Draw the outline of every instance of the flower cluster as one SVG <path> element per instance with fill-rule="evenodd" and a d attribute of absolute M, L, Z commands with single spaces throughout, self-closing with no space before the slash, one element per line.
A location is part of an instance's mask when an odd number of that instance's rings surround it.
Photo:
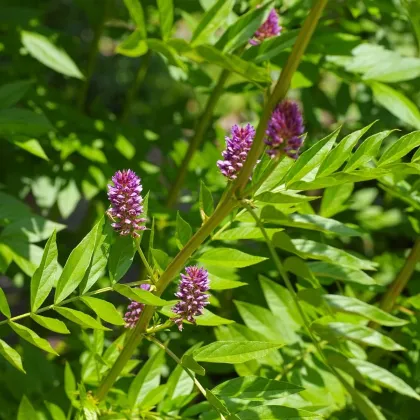
<path fill-rule="evenodd" d="M 269 147 L 268 154 L 273 157 L 279 155 L 282 151 L 292 158 L 296 159 L 299 154 L 299 150 L 302 145 L 303 141 L 302 135 L 304 131 L 303 119 L 301 111 L 297 103 L 290 100 L 284 100 L 278 105 L 273 112 L 266 131 L 267 136 L 265 142 Z"/>
<path fill-rule="evenodd" d="M 226 137 L 226 150 L 222 152 L 223 160 L 219 160 L 217 164 L 223 175 L 232 180 L 236 179 L 237 175 L 241 169 L 247 157 L 248 153 L 251 148 L 255 133 L 254 127 L 248 124 L 242 128 L 237 125 L 234 125 L 231 130 L 231 137 Z"/>
<path fill-rule="evenodd" d="M 209 284 L 208 273 L 205 269 L 194 266 L 185 267 L 186 274 L 181 274 L 181 280 L 179 284 L 178 291 L 175 296 L 181 300 L 172 308 L 172 311 L 178 315 L 173 320 L 177 325 L 180 331 L 182 331 L 184 319 L 185 320 L 195 324 L 195 316 L 203 314 L 204 307 L 210 302 L 208 300 L 209 296 L 205 293 L 209 288 Z"/>
<path fill-rule="evenodd" d="M 126 323 L 125 326 L 127 328 L 134 328 L 137 323 L 145 305 L 141 303 L 131 300 L 131 302 L 128 306 L 127 308 L 127 312 L 125 314 L 124 319 Z M 140 287 L 142 289 L 148 291 L 150 290 L 150 284 L 141 284 Z"/>
<path fill-rule="evenodd" d="M 138 236 L 138 231 L 146 228 L 140 224 L 145 223 L 146 219 L 142 218 L 143 208 L 142 204 L 143 200 L 141 195 L 142 187 L 140 178 L 131 169 L 116 172 L 112 178 L 114 186 L 108 184 L 108 197 L 111 203 L 111 207 L 107 213 L 113 221 L 112 227 L 122 235 L 130 235 L 134 237 Z"/>
<path fill-rule="evenodd" d="M 267 38 L 271 38 L 280 34 L 282 29 L 282 28 L 279 24 L 279 17 L 274 7 L 270 12 L 268 17 L 265 22 L 261 25 L 255 33 L 253 37 L 249 42 L 253 45 L 257 45 Z"/>

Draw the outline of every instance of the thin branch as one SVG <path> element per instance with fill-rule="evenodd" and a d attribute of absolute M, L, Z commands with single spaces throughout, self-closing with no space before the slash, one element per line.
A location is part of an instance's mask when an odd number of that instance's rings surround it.
<path fill-rule="evenodd" d="M 153 271 L 148 262 L 140 246 L 140 243 L 138 239 L 135 239 L 134 241 L 139 255 L 143 263 L 145 268 L 149 275 L 154 285 L 158 284 L 157 283 L 157 280 L 154 275 Z"/>

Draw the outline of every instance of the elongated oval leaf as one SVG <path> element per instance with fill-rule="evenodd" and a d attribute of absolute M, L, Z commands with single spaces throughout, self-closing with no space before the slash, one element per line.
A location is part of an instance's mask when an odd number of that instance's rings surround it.
<path fill-rule="evenodd" d="M 420 112 L 417 106 L 402 93 L 382 83 L 375 82 L 370 84 L 372 88 L 375 100 L 381 105 L 398 118 L 417 129 L 420 129 Z"/>
<path fill-rule="evenodd" d="M 326 325 L 322 325 L 315 322 L 312 326 L 313 329 L 322 336 L 326 336 L 327 337 L 331 335 L 338 338 L 343 338 L 364 344 L 385 349 L 391 351 L 400 351 L 405 349 L 389 337 L 382 334 L 370 328 L 355 324 L 340 322 L 331 322 Z"/>
<path fill-rule="evenodd" d="M 350 134 L 341 140 L 338 144 L 327 157 L 323 162 L 318 171 L 317 176 L 326 176 L 334 172 L 341 167 L 342 164 L 348 159 L 350 155 L 352 150 L 358 141 L 370 128 L 374 123 L 372 123 L 367 126 Z"/>
<path fill-rule="evenodd" d="M 382 166 L 393 162 L 403 157 L 413 149 L 420 146 L 420 131 L 417 131 L 406 135 L 402 137 L 390 146 L 384 153 L 381 157 L 378 163 L 378 166 Z"/>
<path fill-rule="evenodd" d="M 16 104 L 21 98 L 25 96 L 26 93 L 30 87 L 34 82 L 30 80 L 26 80 L 24 81 L 18 81 L 10 83 L 0 86 L 0 108 L 7 108 Z"/>
<path fill-rule="evenodd" d="M 80 79 L 84 79 L 84 77 L 74 62 L 65 51 L 54 45 L 49 39 L 44 36 L 34 32 L 22 31 L 21 36 L 22 43 L 32 56 L 46 66 L 62 74 Z"/>
<path fill-rule="evenodd" d="M 81 300 L 95 312 L 99 317 L 105 321 L 115 325 L 124 325 L 125 322 L 122 317 L 113 304 L 104 300 L 96 298 L 86 296 L 81 298 Z"/>
<path fill-rule="evenodd" d="M 56 242 L 56 232 L 55 229 L 45 246 L 40 266 L 36 270 L 31 280 L 31 284 L 30 288 L 31 294 L 31 309 L 33 313 L 39 308 L 48 296 L 52 289 L 55 283 L 58 264 L 57 260 L 58 254 Z"/>
<path fill-rule="evenodd" d="M 61 321 L 57 319 L 43 316 L 35 314 L 31 314 L 31 318 L 40 325 L 49 330 L 62 334 L 70 334 L 70 331 L 68 330 L 66 325 Z"/>
<path fill-rule="evenodd" d="M 131 17 L 135 23 L 137 27 L 137 31 L 139 31 L 144 39 L 147 37 L 146 26 L 143 8 L 140 0 L 123 0 L 128 10 Z"/>
<path fill-rule="evenodd" d="M 54 129 L 49 120 L 42 114 L 25 109 L 17 108 L 9 108 L 7 109 L 0 110 L 0 134 L 4 136 L 15 136 L 16 141 L 24 142 L 29 137 L 36 136 L 40 136 Z"/>
<path fill-rule="evenodd" d="M 279 381 L 257 376 L 248 376 L 246 377 L 241 377 L 226 381 L 213 388 L 212 391 L 215 395 L 219 395 L 223 397 L 247 399 L 247 400 L 260 401 L 275 399 L 285 396 L 300 392 L 305 389 L 300 386 L 287 382 Z"/>
<path fill-rule="evenodd" d="M 357 149 L 355 153 L 351 156 L 347 163 L 344 169 L 344 172 L 350 172 L 366 164 L 372 159 L 377 156 L 378 153 L 383 140 L 390 135 L 394 130 L 387 130 L 382 132 L 375 134 L 366 139 Z"/>
<path fill-rule="evenodd" d="M 90 264 L 93 253 L 95 248 L 95 244 L 98 233 L 98 231 L 102 229 L 103 219 L 93 227 L 93 228 L 83 239 L 70 254 L 57 284 L 54 300 L 55 304 L 59 303 L 72 293 L 79 285 L 81 283 Z"/>
<path fill-rule="evenodd" d="M 386 369 L 366 361 L 352 358 L 348 360 L 357 370 L 362 376 L 374 381 L 375 383 L 404 395 L 420 400 L 420 396 L 413 388 L 400 378 L 395 375 Z"/>
<path fill-rule="evenodd" d="M 174 15 L 174 11 L 173 0 L 157 0 L 158 10 L 159 8 L 160 24 L 160 28 L 163 40 L 165 40 L 169 38 L 171 34 L 173 22 Z"/>
<path fill-rule="evenodd" d="M 217 266 L 238 267 L 245 267 L 256 264 L 263 261 L 267 259 L 266 257 L 262 257 L 251 255 L 235 249 L 225 248 L 216 248 L 210 250 L 206 252 L 198 258 L 199 261 L 213 265 Z"/>
<path fill-rule="evenodd" d="M 135 252 L 135 248 L 134 243 L 132 238 L 128 236 L 118 236 L 115 241 L 111 247 L 108 264 L 108 267 L 111 280 L 114 283 L 118 282 L 126 273 L 130 267 L 133 261 Z"/>
<path fill-rule="evenodd" d="M 17 420 L 25 420 L 32 419 L 37 420 L 38 418 L 38 414 L 29 400 L 24 394 L 20 403 L 17 418 Z"/>
<path fill-rule="evenodd" d="M 254 341 L 246 341 L 242 342 L 238 341 L 218 341 L 203 347 L 195 351 L 193 354 L 194 359 L 199 362 L 220 363 L 241 363 L 258 358 L 262 357 L 274 350 L 281 348 L 285 344 L 281 343 Z"/>
<path fill-rule="evenodd" d="M 54 310 L 64 317 L 77 324 L 82 326 L 84 328 L 89 328 L 107 331 L 109 331 L 109 329 L 103 326 L 100 322 L 96 320 L 91 316 L 79 311 L 73 309 L 62 307 L 54 307 Z"/>
<path fill-rule="evenodd" d="M 407 324 L 408 322 L 402 319 L 395 317 L 388 313 L 372 305 L 370 305 L 358 299 L 350 297 L 338 295 L 327 294 L 322 297 L 330 307 L 339 311 L 353 313 L 355 313 L 373 321 L 381 325 L 390 326 L 399 326 Z"/>
<path fill-rule="evenodd" d="M 200 21 L 195 30 L 192 37 L 191 41 L 193 45 L 196 45 L 208 42 L 210 37 L 218 28 L 223 26 L 233 7 L 235 0 L 217 0 L 213 6 L 209 9 L 207 11 Z"/>
<path fill-rule="evenodd" d="M 304 410 L 289 407 L 272 405 L 265 405 L 263 406 L 251 407 L 239 412 L 235 415 L 241 420 L 257 420 L 261 419 L 268 420 L 292 420 L 303 419 L 322 420 L 323 417 L 316 413 Z"/>
<path fill-rule="evenodd" d="M 11 347 L 4 341 L 0 339 L 0 354 L 13 366 L 19 370 L 24 373 L 26 373 L 23 367 L 21 357 L 18 352 Z"/>
<path fill-rule="evenodd" d="M 55 355 L 59 354 L 53 349 L 48 341 L 38 336 L 35 332 L 24 326 L 13 322 L 9 322 L 10 327 L 22 338 L 30 343 L 35 346 L 45 351 Z"/>
<path fill-rule="evenodd" d="M 148 291 L 144 290 L 140 288 L 131 288 L 128 286 L 122 284 L 118 284 L 114 286 L 114 290 L 124 296 L 137 302 L 142 303 L 149 305 L 156 306 L 163 306 L 168 305 L 168 301 L 164 300 Z"/>
<path fill-rule="evenodd" d="M 303 177 L 317 167 L 321 165 L 324 160 L 328 155 L 336 140 L 336 139 L 340 130 L 339 128 L 325 138 L 317 142 L 309 149 L 302 154 L 286 175 L 283 182 L 289 185 L 298 180 L 300 181 Z"/>
<path fill-rule="evenodd" d="M 12 317 L 11 316 L 10 308 L 5 294 L 2 288 L 0 286 L 0 312 L 8 318 Z"/>
<path fill-rule="evenodd" d="M 148 393 L 159 385 L 160 381 L 160 374 L 165 358 L 165 354 L 163 350 L 159 350 L 151 357 L 148 360 L 131 383 L 128 393 L 128 402 L 132 408 L 142 405 Z"/>
<path fill-rule="evenodd" d="M 182 249 L 186 244 L 188 242 L 192 235 L 192 229 L 188 222 L 186 222 L 180 215 L 178 211 L 177 215 L 176 224 L 176 239 L 179 249 Z"/>

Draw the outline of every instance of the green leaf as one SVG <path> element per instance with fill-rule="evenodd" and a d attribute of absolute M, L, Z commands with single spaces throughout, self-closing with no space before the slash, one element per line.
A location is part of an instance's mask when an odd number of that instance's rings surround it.
<path fill-rule="evenodd" d="M 282 204 L 294 204 L 306 202 L 310 201 L 315 200 L 320 197 L 311 197 L 299 194 L 291 193 L 287 192 L 267 192 L 269 191 L 263 193 L 256 196 L 255 200 L 265 203 Z"/>
<path fill-rule="evenodd" d="M 181 360 L 182 365 L 197 374 L 203 376 L 205 375 L 205 369 L 195 361 L 193 357 L 189 354 L 184 354 Z"/>
<path fill-rule="evenodd" d="M 213 313 L 207 309 L 204 309 L 203 315 L 197 316 L 196 321 L 196 325 L 201 326 L 214 326 L 230 324 L 234 323 L 234 321 L 224 318 Z"/>
<path fill-rule="evenodd" d="M 344 312 L 354 313 L 364 317 L 381 325 L 390 326 L 401 326 L 407 324 L 407 321 L 393 316 L 386 312 L 372 305 L 370 305 L 358 299 L 350 297 L 338 295 L 327 294 L 322 296 L 323 298 L 330 307 L 339 311 Z"/>
<path fill-rule="evenodd" d="M 201 19 L 194 32 L 191 41 L 192 45 L 196 45 L 206 43 L 208 42 L 211 36 L 218 28 L 223 27 L 232 9 L 235 2 L 234 0 L 217 0 L 213 6 L 210 9 L 209 8 Z"/>
<path fill-rule="evenodd" d="M 35 139 L 33 139 L 17 136 L 19 137 L 9 137 L 8 140 L 15 145 L 28 152 L 38 157 L 47 161 L 49 161 L 49 159 L 39 142 Z"/>
<path fill-rule="evenodd" d="M 132 382 L 128 392 L 128 401 L 131 408 L 140 407 L 148 401 L 144 400 L 149 392 L 160 384 L 160 375 L 165 359 L 165 355 L 164 351 L 160 349 L 150 357 Z"/>
<path fill-rule="evenodd" d="M 22 31 L 21 34 L 21 40 L 24 46 L 28 51 L 31 56 L 46 66 L 62 74 L 80 79 L 84 79 L 84 77 L 74 62 L 65 51 L 54 45 L 49 39 L 44 36 L 34 32 Z"/>
<path fill-rule="evenodd" d="M 251 82 L 260 83 L 271 83 L 271 78 L 266 69 L 258 66 L 251 62 L 243 60 L 243 59 L 235 55 L 223 53 L 214 47 L 210 45 L 203 44 L 195 48 L 195 52 L 203 59 L 208 62 L 230 71 L 238 74 Z"/>
<path fill-rule="evenodd" d="M 110 329 L 103 326 L 100 322 L 96 320 L 91 316 L 79 311 L 73 309 L 62 307 L 54 307 L 54 310 L 67 319 L 85 328 L 100 329 L 98 330 L 110 331 Z"/>
<path fill-rule="evenodd" d="M 53 420 L 66 420 L 66 416 L 61 408 L 57 405 L 53 403 L 46 401 L 44 402 Z"/>
<path fill-rule="evenodd" d="M 164 300 L 148 291 L 144 290 L 140 288 L 131 288 L 123 284 L 116 284 L 113 289 L 120 294 L 128 298 L 137 302 L 142 303 L 149 305 L 156 306 L 164 306 L 169 304 L 169 301 Z"/>
<path fill-rule="evenodd" d="M 144 17 L 144 12 L 140 0 L 124 0 L 125 5 L 127 8 L 131 17 L 136 25 L 137 29 L 141 34 L 144 40 L 147 37 L 146 24 Z"/>
<path fill-rule="evenodd" d="M 12 317 L 11 316 L 10 308 L 8 304 L 6 296 L 2 288 L 0 286 L 0 312 L 8 318 Z"/>
<path fill-rule="evenodd" d="M 188 222 L 187 222 L 183 219 L 178 210 L 177 214 L 176 223 L 176 239 L 178 247 L 181 250 L 186 244 L 192 236 L 192 229 Z"/>
<path fill-rule="evenodd" d="M 299 30 L 291 30 L 273 38 L 264 40 L 265 41 L 260 44 L 247 49 L 243 55 L 243 59 L 248 61 L 252 61 L 257 64 L 264 62 L 276 57 L 283 51 L 293 46 L 296 40 Z"/>
<path fill-rule="evenodd" d="M 266 19 L 272 6 L 271 2 L 261 7 L 252 9 L 248 12 L 238 18 L 235 23 L 228 27 L 215 46 L 224 52 L 230 52 L 247 43 L 253 36 L 256 31 Z"/>
<path fill-rule="evenodd" d="M 159 8 L 160 24 L 160 28 L 163 40 L 165 40 L 169 38 L 171 34 L 173 23 L 174 13 L 173 0 L 157 0 L 158 10 Z"/>
<path fill-rule="evenodd" d="M 6 84 L 0 86 L 0 108 L 8 108 L 14 105 L 18 102 L 24 97 L 28 90 L 33 84 L 33 80 L 28 80 L 24 81 L 18 81 Z"/>
<path fill-rule="evenodd" d="M 46 117 L 42 114 L 36 113 L 32 111 L 20 108 L 10 108 L 6 109 L 0 110 L 0 134 L 3 136 L 40 136 L 50 131 L 54 130 L 54 128 Z M 19 141 L 22 138 L 18 138 Z"/>
<path fill-rule="evenodd" d="M 131 266 L 133 261 L 134 257 L 136 251 L 133 239 L 128 236 L 122 236 L 118 235 L 110 250 L 108 266 L 110 276 L 112 283 L 118 282 L 126 273 Z"/>
<path fill-rule="evenodd" d="M 1 191 L 0 192 L 0 220 L 5 220 L 9 222 L 18 221 L 23 218 L 31 217 L 31 215 L 29 207 L 19 200 L 12 196 Z"/>
<path fill-rule="evenodd" d="M 43 316 L 32 313 L 30 314 L 31 318 L 37 323 L 43 327 L 52 331 L 62 334 L 70 334 L 70 332 L 65 324 L 61 321 L 57 319 Z"/>
<path fill-rule="evenodd" d="M 377 102 L 398 118 L 417 129 L 420 129 L 420 112 L 417 106 L 410 100 L 400 92 L 384 84 L 377 82 L 372 82 L 370 85 L 373 91 L 374 97 Z"/>
<path fill-rule="evenodd" d="M 147 53 L 148 49 L 148 44 L 142 32 L 143 31 L 136 30 L 133 32 L 120 43 L 117 46 L 115 51 L 119 54 L 130 57 L 138 57 L 142 56 Z"/>
<path fill-rule="evenodd" d="M 24 326 L 11 321 L 9 323 L 10 326 L 19 336 L 33 345 L 45 351 L 55 355 L 59 354 L 53 349 L 48 341 L 38 336 L 35 332 Z"/>
<path fill-rule="evenodd" d="M 185 71 L 187 70 L 187 66 L 178 56 L 178 52 L 172 47 L 166 43 L 158 39 L 154 38 L 149 38 L 147 41 L 148 47 L 152 50 L 161 54 L 167 59 L 169 64 L 180 68 Z"/>
<path fill-rule="evenodd" d="M 375 123 L 372 123 L 367 126 L 350 134 L 341 140 L 338 144 L 327 157 L 323 162 L 319 169 L 317 173 L 317 177 L 322 176 L 326 176 L 334 172 L 339 169 L 342 165 L 349 157 L 353 148 L 354 148 L 358 141 L 371 127 Z"/>
<path fill-rule="evenodd" d="M 364 270 L 374 270 L 377 264 L 370 261 L 358 258 L 340 249 L 321 243 L 304 239 L 292 239 L 293 244 L 299 252 L 304 254 L 309 258 L 323 260 L 335 264 L 341 265 L 345 267 Z"/>
<path fill-rule="evenodd" d="M 95 242 L 94 251 L 90 265 L 86 273 L 85 274 L 80 286 L 80 293 L 84 294 L 89 291 L 94 284 L 104 275 L 108 261 L 110 247 L 111 245 L 112 235 L 109 228 L 109 225 L 105 225 L 103 233 L 99 228 Z"/>
<path fill-rule="evenodd" d="M 203 220 L 207 219 L 205 218 L 211 216 L 214 210 L 214 203 L 212 195 L 210 191 L 203 182 L 201 179 L 200 182 L 199 205 L 201 215 Z"/>
<path fill-rule="evenodd" d="M 103 219 L 101 219 L 73 250 L 70 254 L 64 267 L 61 275 L 58 281 L 55 294 L 54 303 L 58 304 L 73 292 L 79 285 L 81 283 L 90 264 L 95 247 L 95 244 L 98 233 L 98 231 L 102 229 Z"/>
<path fill-rule="evenodd" d="M 230 413 L 224 402 L 220 399 L 215 396 L 209 389 L 206 389 L 206 398 L 209 403 L 220 413 L 226 415 L 230 417 Z"/>
<path fill-rule="evenodd" d="M 57 258 L 58 254 L 56 242 L 56 231 L 54 231 L 45 246 L 40 266 L 36 270 L 32 277 L 30 286 L 31 300 L 31 311 L 34 312 L 41 306 L 51 291 L 55 283 L 58 266 Z"/>
<path fill-rule="evenodd" d="M 23 367 L 21 357 L 18 352 L 11 347 L 4 341 L 0 339 L 0 354 L 12 365 L 17 369 L 24 373 L 26 373 Z"/>
<path fill-rule="evenodd" d="M 286 382 L 274 380 L 256 376 L 249 376 L 245 377 L 241 377 L 226 381 L 213 388 L 212 391 L 215 395 L 219 395 L 224 397 L 245 399 L 255 401 L 262 401 L 275 399 L 300 392 L 305 389 L 300 386 Z"/>
<path fill-rule="evenodd" d="M 400 159 L 410 152 L 413 149 L 420 146 L 420 131 L 416 131 L 406 135 L 402 137 L 391 145 L 384 153 L 381 157 L 378 163 L 378 166 L 382 166 L 396 161 Z"/>
<path fill-rule="evenodd" d="M 241 363 L 262 357 L 274 350 L 283 347 L 284 343 L 265 342 L 255 341 L 246 341 L 242 342 L 238 341 L 217 341 L 194 351 L 193 356 L 195 360 L 199 362 L 218 363 Z"/>
<path fill-rule="evenodd" d="M 313 274 L 319 278 L 324 276 L 332 281 L 339 280 L 347 283 L 351 283 L 363 285 L 376 285 L 375 280 L 362 271 L 326 262 L 309 262 L 308 266 Z"/>
<path fill-rule="evenodd" d="M 24 394 L 20 403 L 17 418 L 17 420 L 26 420 L 31 419 L 35 420 L 39 419 L 38 415 L 31 403 L 25 395 Z"/>
<path fill-rule="evenodd" d="M 124 325 L 125 323 L 122 317 L 113 304 L 107 301 L 100 299 L 86 296 L 81 298 L 82 301 L 96 313 L 99 317 L 105 321 L 114 325 Z"/>
<path fill-rule="evenodd" d="M 71 368 L 70 364 L 66 361 L 65 365 L 64 374 L 64 389 L 66 394 L 69 399 L 69 400 L 73 402 L 76 398 L 76 392 L 77 388 L 76 384 L 76 380 Z"/>
<path fill-rule="evenodd" d="M 259 406 L 247 408 L 246 410 L 235 413 L 239 420 L 257 420 L 261 419 L 268 420 L 293 420 L 304 419 L 321 420 L 324 418 L 316 413 L 304 410 L 289 407 L 272 405 L 265 405 L 263 406 Z"/>
<path fill-rule="evenodd" d="M 162 273 L 166 270 L 171 261 L 171 259 L 168 254 L 167 254 L 163 251 L 159 249 L 152 249 L 151 251 L 156 268 Z"/>
<path fill-rule="evenodd" d="M 277 342 L 281 341 L 287 344 L 292 344 L 299 341 L 299 337 L 296 333 L 295 323 L 290 324 L 287 316 L 281 323 L 277 322 L 278 317 L 266 308 L 245 302 L 238 301 L 234 301 L 236 307 L 241 317 L 245 322 L 246 326 L 262 335 L 265 340 Z"/>
<path fill-rule="evenodd" d="M 317 142 L 309 149 L 302 154 L 286 175 L 283 182 L 290 186 L 295 181 L 300 180 L 310 172 L 321 165 L 328 155 L 334 144 L 340 130 L 339 128 L 323 139 Z"/>
<path fill-rule="evenodd" d="M 368 137 L 357 149 L 355 153 L 351 156 L 346 165 L 343 171 L 346 172 L 350 172 L 366 164 L 371 160 L 376 157 L 379 152 L 382 141 L 391 133 L 395 130 L 386 130 Z"/>
<path fill-rule="evenodd" d="M 348 360 L 356 369 L 363 377 L 367 378 L 384 387 L 392 390 L 415 399 L 420 400 L 420 397 L 414 389 L 403 380 L 386 369 L 366 361 L 352 358 Z"/>
<path fill-rule="evenodd" d="M 230 241 L 244 239 L 264 239 L 260 229 L 258 227 L 254 227 L 242 226 L 244 227 L 239 227 L 226 230 L 216 236 L 213 237 L 213 239 Z M 277 232 L 284 230 L 280 228 L 266 228 L 265 230 L 267 234 L 270 238 Z"/>
<path fill-rule="evenodd" d="M 65 225 L 48 220 L 38 215 L 31 215 L 28 217 L 24 217 L 19 220 L 7 225 L 2 232 L 2 237 L 10 236 L 11 237 L 18 235 L 24 236 L 28 242 L 34 243 L 46 240 L 56 231 L 57 232 L 66 228 Z"/>
<path fill-rule="evenodd" d="M 245 267 L 253 265 L 263 261 L 267 259 L 266 257 L 261 257 L 248 254 L 235 249 L 225 248 L 215 248 L 207 251 L 198 258 L 199 261 L 210 264 L 215 266 L 238 267 Z"/>
<path fill-rule="evenodd" d="M 331 217 L 338 213 L 344 211 L 349 206 L 345 204 L 351 195 L 353 191 L 354 185 L 352 182 L 349 182 L 344 184 L 330 187 L 325 189 L 321 204 L 320 215 L 324 217 Z"/>
<path fill-rule="evenodd" d="M 343 338 L 345 339 L 391 351 L 400 351 L 405 349 L 389 337 L 382 334 L 368 327 L 355 324 L 340 322 L 331 322 L 326 325 L 322 325 L 317 321 L 311 325 L 315 332 L 322 336 L 329 337 Z"/>
<path fill-rule="evenodd" d="M 412 163 L 419 162 L 420 162 L 420 147 L 414 154 L 411 161 Z"/>

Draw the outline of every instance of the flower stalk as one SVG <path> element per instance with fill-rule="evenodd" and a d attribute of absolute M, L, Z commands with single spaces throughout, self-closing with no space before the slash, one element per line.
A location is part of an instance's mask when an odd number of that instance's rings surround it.
<path fill-rule="evenodd" d="M 328 0 L 317 0 L 306 19 L 284 69 L 275 88 L 266 105 L 261 118 L 253 144 L 243 168 L 239 173 L 238 177 L 228 189 L 228 193 L 225 194 L 212 215 L 191 238 L 185 246 L 171 262 L 158 281 L 155 294 L 159 296 L 163 293 L 173 279 L 183 268 L 190 257 L 213 231 L 229 214 L 238 204 L 234 193 L 243 191 L 248 181 L 252 171 L 264 148 L 264 139 L 266 128 L 272 112 L 277 103 L 286 95 L 293 75 L 299 64 Z M 99 387 L 96 396 L 99 401 L 104 398 L 141 341 L 155 310 L 153 306 L 146 306 L 137 324 L 117 360 Z M 212 115 L 208 115 L 209 120 Z"/>

